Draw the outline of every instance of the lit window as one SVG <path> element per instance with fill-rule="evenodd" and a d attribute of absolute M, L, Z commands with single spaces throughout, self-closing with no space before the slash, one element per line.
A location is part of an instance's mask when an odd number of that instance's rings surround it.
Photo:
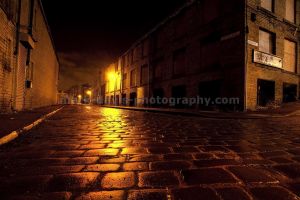
<path fill-rule="evenodd" d="M 292 72 L 296 72 L 296 43 L 289 40 L 284 40 L 284 69 L 287 71 Z"/>
<path fill-rule="evenodd" d="M 295 21 L 295 0 L 286 0 L 286 9 L 285 18 L 289 21 L 294 23 Z"/>
<path fill-rule="evenodd" d="M 273 0 L 261 0 L 261 7 L 265 8 L 265 9 L 270 11 L 273 12 Z"/>
<path fill-rule="evenodd" d="M 276 53 L 275 48 L 275 34 L 262 30 L 259 30 L 259 51 L 266 52 L 264 53 L 274 54 Z"/>

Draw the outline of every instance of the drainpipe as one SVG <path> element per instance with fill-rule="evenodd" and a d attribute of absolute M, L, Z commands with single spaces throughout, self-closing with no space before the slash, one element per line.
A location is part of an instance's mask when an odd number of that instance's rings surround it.
<path fill-rule="evenodd" d="M 34 14 L 35 0 L 31 0 L 30 3 L 30 9 L 29 18 L 28 33 L 32 38 L 33 36 L 33 26 Z M 26 64 L 29 65 L 30 63 L 31 54 L 31 50 L 29 47 L 27 50 L 27 59 Z"/>
<path fill-rule="evenodd" d="M 17 73 L 19 65 L 18 64 L 19 45 L 20 35 L 20 28 L 21 14 L 22 4 L 21 0 L 18 0 L 17 16 L 17 20 L 15 36 L 15 43 L 16 41 L 15 47 L 14 54 L 16 57 L 17 62 L 15 64 L 13 77 L 12 82 L 13 88 L 11 102 L 11 109 L 12 111 L 15 110 L 16 106 L 16 102 L 17 80 Z"/>
<path fill-rule="evenodd" d="M 247 96 L 248 98 L 247 89 L 247 75 L 248 69 L 247 71 L 248 65 L 248 36 L 249 32 L 248 21 L 248 1 L 246 0 L 245 3 L 244 7 L 245 13 L 245 23 L 244 30 L 245 38 L 244 36 L 245 43 L 244 41 L 245 47 L 245 57 L 244 62 L 245 60 L 244 73 L 244 111 L 248 110 L 247 109 L 247 100 L 248 102 Z"/>
<path fill-rule="evenodd" d="M 15 50 L 14 54 L 17 55 L 18 55 L 19 51 L 19 47 L 20 31 L 20 27 L 21 13 L 21 9 L 22 5 L 21 4 L 21 0 L 19 0 L 18 3 L 17 20 L 16 35 L 16 43 Z"/>

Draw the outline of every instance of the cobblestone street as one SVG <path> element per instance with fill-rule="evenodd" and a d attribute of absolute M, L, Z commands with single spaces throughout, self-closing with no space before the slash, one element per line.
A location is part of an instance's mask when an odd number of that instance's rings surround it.
<path fill-rule="evenodd" d="M 300 199 L 300 116 L 295 116 L 284 118 L 235 120 L 231 119 L 211 119 L 139 112 L 89 106 L 67 106 L 51 118 L 15 141 L 0 148 L 0 199 L 26 199 L 30 200 L 41 199 L 67 199 L 132 200 L 136 199 L 151 200 L 191 200 L 206 199 L 210 200 L 219 199 L 227 200 L 252 199 Z"/>

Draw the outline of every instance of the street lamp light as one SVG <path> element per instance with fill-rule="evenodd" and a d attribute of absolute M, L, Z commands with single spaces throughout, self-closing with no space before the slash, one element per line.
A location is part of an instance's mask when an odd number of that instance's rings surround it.
<path fill-rule="evenodd" d="M 82 95 L 79 95 L 77 96 L 78 100 L 77 98 L 77 103 L 81 103 L 82 97 Z"/>
<path fill-rule="evenodd" d="M 89 101 L 90 105 L 92 101 L 91 97 L 92 99 L 92 91 L 91 90 L 87 90 L 86 93 L 89 97 Z"/>
<path fill-rule="evenodd" d="M 112 72 L 108 73 L 109 86 L 110 90 L 113 88 L 114 96 L 114 104 L 116 101 L 116 95 L 117 85 L 119 74 Z"/>

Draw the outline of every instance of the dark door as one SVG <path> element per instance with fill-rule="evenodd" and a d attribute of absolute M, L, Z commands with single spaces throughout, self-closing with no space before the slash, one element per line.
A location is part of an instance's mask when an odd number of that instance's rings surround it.
<path fill-rule="evenodd" d="M 155 99 L 160 98 L 164 98 L 164 90 L 161 88 L 156 88 L 158 89 L 154 89 L 153 92 L 153 96 Z M 152 102 L 151 106 L 157 107 L 161 107 L 163 105 L 159 105 L 157 100 L 156 102 L 155 100 L 154 105 Z"/>
<path fill-rule="evenodd" d="M 201 82 L 199 84 L 199 92 L 198 90 L 199 97 L 208 99 L 210 100 L 210 104 L 208 105 L 205 104 L 199 105 L 199 108 L 203 109 L 207 110 L 206 109 L 210 110 L 217 105 L 215 105 L 211 102 L 214 102 L 216 99 L 217 98 L 221 97 L 221 80 L 213 80 L 215 81 L 211 81 Z"/>
<path fill-rule="evenodd" d="M 120 104 L 120 102 L 118 101 L 120 101 L 119 97 L 120 99 L 119 95 L 116 95 L 115 104 L 117 106 L 121 105 Z"/>
<path fill-rule="evenodd" d="M 184 85 L 179 85 L 181 86 L 176 86 L 172 87 L 172 97 L 176 99 L 176 103 L 175 107 L 179 108 L 183 108 L 187 106 L 183 104 L 183 100 L 182 98 L 186 97 L 186 86 Z"/>
<path fill-rule="evenodd" d="M 126 106 L 127 104 L 126 105 L 127 99 L 126 98 L 126 94 L 122 94 L 122 106 Z"/>
<path fill-rule="evenodd" d="M 132 106 L 136 106 L 136 102 L 137 100 L 136 97 L 137 99 L 137 94 L 135 93 L 130 93 L 130 101 L 129 105 Z"/>
<path fill-rule="evenodd" d="M 261 106 L 265 106 L 269 103 L 274 102 L 275 98 L 275 83 L 274 81 L 270 81 L 264 80 L 259 79 L 258 82 L 257 90 L 258 92 L 258 96 L 257 101 L 258 99 L 258 105 Z"/>

